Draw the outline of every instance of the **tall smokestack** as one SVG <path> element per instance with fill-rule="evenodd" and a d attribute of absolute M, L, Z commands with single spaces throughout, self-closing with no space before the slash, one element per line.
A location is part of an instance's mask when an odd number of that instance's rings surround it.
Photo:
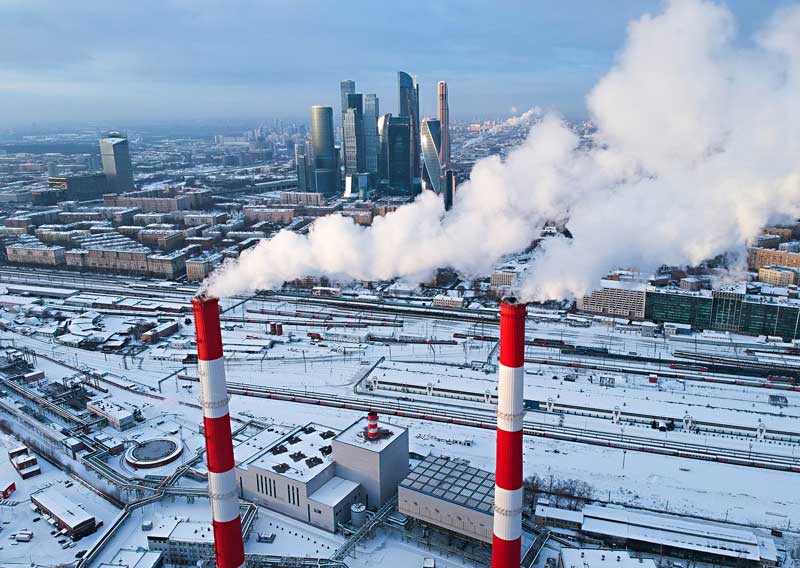
<path fill-rule="evenodd" d="M 367 438 L 373 440 L 378 439 L 379 435 L 378 424 L 378 413 L 373 411 L 368 413 L 368 425 Z"/>
<path fill-rule="evenodd" d="M 523 494 L 522 483 L 522 432 L 523 418 L 525 326 L 526 306 L 512 297 L 506 297 L 500 303 L 500 356 L 497 417 L 496 478 L 494 505 L 492 568 L 519 568 L 521 559 L 521 543 Z"/>
<path fill-rule="evenodd" d="M 195 319 L 198 361 L 198 371 L 200 379 L 208 471 L 208 487 L 212 508 L 213 528 L 217 568 L 241 568 L 245 565 L 244 549 L 236 484 L 236 478 L 222 346 L 218 299 L 209 297 L 195 297 L 192 301 Z"/>
<path fill-rule="evenodd" d="M 441 139 L 440 160 L 443 170 L 449 167 L 450 161 L 450 146 L 449 115 L 448 88 L 446 81 L 439 81 L 438 86 L 438 117 L 440 121 L 441 133 Z"/>

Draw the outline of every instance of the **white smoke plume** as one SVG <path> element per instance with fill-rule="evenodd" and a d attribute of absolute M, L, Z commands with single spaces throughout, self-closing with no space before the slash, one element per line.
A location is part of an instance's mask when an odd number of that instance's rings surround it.
<path fill-rule="evenodd" d="M 543 115 L 543 111 L 540 107 L 535 106 L 520 114 L 508 118 L 494 128 L 498 130 L 505 129 L 534 124 Z"/>
<path fill-rule="evenodd" d="M 611 267 L 634 266 L 646 271 L 663 264 L 693 264 L 725 252 L 737 252 L 769 222 L 800 216 L 800 23 L 800 6 L 781 9 L 746 48 L 737 41 L 734 18 L 724 6 L 705 0 L 671 0 L 661 14 L 643 17 L 629 25 L 627 42 L 613 69 L 597 84 L 588 97 L 589 110 L 598 130 L 594 150 L 578 149 L 579 138 L 554 115 L 548 115 L 532 128 L 526 141 L 503 160 L 491 156 L 476 163 L 469 181 L 459 186 L 455 207 L 445 216 L 441 199 L 429 192 L 365 229 L 336 214 L 316 221 L 307 237 L 284 231 L 253 248 L 212 275 L 203 286 L 208 294 L 224 296 L 258 288 L 271 288 L 302 275 L 326 275 L 339 279 L 388 279 L 400 276 L 423 278 L 436 268 L 447 265 L 469 274 L 485 273 L 504 255 L 525 249 L 547 221 L 565 222 L 574 239 L 548 239 L 529 266 L 521 291 L 524 300 L 559 298 L 587 293 Z"/>

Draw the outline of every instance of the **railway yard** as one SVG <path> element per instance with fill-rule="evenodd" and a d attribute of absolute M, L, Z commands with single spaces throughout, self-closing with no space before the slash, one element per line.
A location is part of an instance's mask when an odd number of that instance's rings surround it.
<path fill-rule="evenodd" d="M 524 476 L 586 482 L 595 501 L 728 523 L 783 535 L 784 550 L 795 547 L 800 516 L 800 346 L 729 334 L 687 333 L 665 336 L 649 327 L 603 318 L 593 319 L 530 307 L 526 321 L 524 451 Z M 24 443 L 45 463 L 43 475 L 17 481 L 19 501 L 50 484 L 71 481 L 92 496 L 80 499 L 83 508 L 105 522 L 92 537 L 64 549 L 56 540 L 37 551 L 26 543 L 6 544 L 5 535 L 14 533 L 14 506 L 0 501 L 2 558 L 11 565 L 49 564 L 47 556 L 88 566 L 112 561 L 111 541 L 142 539 L 140 531 L 130 528 L 160 515 L 152 503 L 167 498 L 188 511 L 203 508 L 205 463 L 191 298 L 198 292 L 194 286 L 105 276 L 0 268 L 0 345 L 3 349 L 0 371 L 0 414 L 5 432 L 0 440 L 0 478 L 15 479 L 7 450 Z M 371 410 L 408 429 L 410 449 L 416 460 L 432 452 L 470 461 L 476 467 L 493 471 L 497 393 L 498 318 L 496 309 L 474 310 L 436 308 L 417 297 L 375 299 L 358 290 L 337 297 L 281 292 L 221 300 L 221 323 L 237 459 L 256 438 L 248 437 L 255 428 L 274 439 L 309 420 L 341 429 Z M 393 553 L 418 558 L 404 541 L 383 538 L 380 546 L 362 545 L 362 552 L 345 560 L 350 567 L 369 566 Z M 259 532 L 286 522 L 287 538 L 277 545 L 258 544 L 263 555 L 288 554 L 303 529 L 266 511 L 252 520 Z M 340 534 L 312 533 L 318 556 L 328 558 L 346 542 Z M 89 400 L 104 400 L 93 413 L 82 407 Z M 465 565 L 443 553 L 441 566 Z M 25 523 L 34 525 L 27 502 Z"/>

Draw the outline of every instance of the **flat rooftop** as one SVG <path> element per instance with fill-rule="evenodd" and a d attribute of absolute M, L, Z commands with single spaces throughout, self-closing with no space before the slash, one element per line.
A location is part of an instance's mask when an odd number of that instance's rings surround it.
<path fill-rule="evenodd" d="M 390 444 L 402 434 L 407 431 L 405 428 L 385 422 L 378 420 L 379 438 L 375 440 L 368 439 L 366 435 L 368 422 L 366 417 L 363 417 L 357 421 L 339 434 L 335 439 L 338 442 L 364 448 L 374 451 L 379 452 Z"/>
<path fill-rule="evenodd" d="M 37 502 L 69 527 L 74 528 L 86 522 L 94 520 L 94 516 L 90 514 L 62 494 L 57 487 L 51 486 L 35 493 L 31 494 L 31 499 Z"/>
<path fill-rule="evenodd" d="M 407 477 L 401 482 L 400 487 L 475 510 L 488 515 L 493 515 L 493 505 L 495 482 L 495 476 L 490 472 L 473 467 L 461 460 L 456 460 L 445 457 L 429 455 L 409 473 Z"/>
<path fill-rule="evenodd" d="M 564 568 L 656 568 L 655 560 L 648 558 L 634 558 L 626 551 L 620 550 L 585 549 L 577 548 L 561 548 L 561 554 Z"/>
<path fill-rule="evenodd" d="M 327 506 L 334 507 L 338 506 L 351 492 L 358 488 L 359 484 L 355 482 L 334 476 L 315 492 L 309 495 L 309 499 Z"/>
<path fill-rule="evenodd" d="M 298 427 L 269 444 L 264 450 L 253 455 L 239 466 L 245 468 L 252 466 L 279 474 L 288 478 L 306 483 L 328 467 L 333 464 L 331 447 L 331 442 L 340 430 L 315 423 L 309 423 L 304 426 Z"/>

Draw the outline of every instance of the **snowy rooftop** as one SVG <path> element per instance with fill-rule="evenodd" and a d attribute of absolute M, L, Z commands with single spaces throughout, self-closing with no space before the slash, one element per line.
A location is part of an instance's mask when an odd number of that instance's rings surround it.
<path fill-rule="evenodd" d="M 564 568 L 656 568 L 655 560 L 640 558 L 632 558 L 627 551 L 618 550 L 585 549 L 573 548 L 561 548 L 561 554 Z"/>
<path fill-rule="evenodd" d="M 338 442 L 361 447 L 378 452 L 382 450 L 407 429 L 380 420 L 378 421 L 379 435 L 379 439 L 371 440 L 366 437 L 367 425 L 367 418 L 363 417 L 350 426 L 339 434 L 335 439 Z"/>
<path fill-rule="evenodd" d="M 74 528 L 86 522 L 94 519 L 93 515 L 89 514 L 77 504 L 73 502 L 63 495 L 57 487 L 51 486 L 31 495 L 31 500 L 35 499 L 43 507 L 62 521 L 69 526 Z"/>
<path fill-rule="evenodd" d="M 332 464 L 332 451 L 322 449 L 329 447 L 338 430 L 315 423 L 309 423 L 291 431 L 267 446 L 265 450 L 255 454 L 239 466 L 245 468 L 252 466 L 278 473 L 289 478 L 307 483 Z"/>
<path fill-rule="evenodd" d="M 335 507 L 353 491 L 358 487 L 358 483 L 335 476 L 334 476 L 315 492 L 309 495 L 309 499 L 331 507 Z"/>
<path fill-rule="evenodd" d="M 110 563 L 99 564 L 99 568 L 156 568 L 164 563 L 161 560 L 162 556 L 160 552 L 153 552 L 142 550 L 135 550 L 123 548 L 118 551 Z"/>
<path fill-rule="evenodd" d="M 495 477 L 492 473 L 473 467 L 461 460 L 452 460 L 446 457 L 440 457 L 429 455 L 421 463 L 417 465 L 401 483 L 401 487 L 428 495 L 488 514 L 492 514 L 492 507 L 494 495 Z"/>
<path fill-rule="evenodd" d="M 593 533 L 647 542 L 651 542 L 684 549 L 737 558 L 742 558 L 757 561 L 762 560 L 762 552 L 757 536 L 751 531 L 694 520 L 689 520 L 678 517 L 591 505 L 584 507 L 582 530 Z M 768 559 L 770 550 L 763 550 Z"/>

